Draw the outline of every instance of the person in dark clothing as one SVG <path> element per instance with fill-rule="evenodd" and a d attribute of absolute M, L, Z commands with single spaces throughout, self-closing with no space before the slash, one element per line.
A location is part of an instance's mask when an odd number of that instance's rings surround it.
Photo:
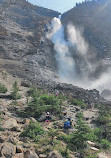
<path fill-rule="evenodd" d="M 48 111 L 45 119 L 45 122 L 50 122 L 51 118 L 50 113 Z"/>
<path fill-rule="evenodd" d="M 68 118 L 68 121 L 64 123 L 64 129 L 67 129 L 72 128 L 72 123 L 71 118 Z"/>
<path fill-rule="evenodd" d="M 68 121 L 70 121 L 70 129 L 72 127 L 72 123 L 71 118 L 68 118 Z"/>

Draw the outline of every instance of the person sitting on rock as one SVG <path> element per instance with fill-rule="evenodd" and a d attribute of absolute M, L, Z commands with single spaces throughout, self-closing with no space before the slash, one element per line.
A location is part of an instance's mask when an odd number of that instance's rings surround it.
<path fill-rule="evenodd" d="M 66 116 L 67 114 L 66 108 L 64 108 L 63 115 Z"/>

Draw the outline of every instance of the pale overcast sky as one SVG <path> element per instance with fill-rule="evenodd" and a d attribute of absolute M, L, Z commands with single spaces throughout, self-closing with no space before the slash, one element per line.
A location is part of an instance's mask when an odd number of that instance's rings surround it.
<path fill-rule="evenodd" d="M 65 12 L 70 9 L 74 7 L 77 1 L 78 4 L 78 2 L 82 2 L 84 0 L 28 0 L 30 3 L 40 6 L 51 9 L 58 11 L 62 13 Z"/>

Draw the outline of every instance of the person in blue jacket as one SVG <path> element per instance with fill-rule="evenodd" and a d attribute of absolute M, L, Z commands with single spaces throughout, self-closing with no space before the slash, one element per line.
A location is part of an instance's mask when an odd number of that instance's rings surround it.
<path fill-rule="evenodd" d="M 72 128 L 72 123 L 71 118 L 68 118 L 68 121 L 64 123 L 64 129 L 67 129 Z"/>

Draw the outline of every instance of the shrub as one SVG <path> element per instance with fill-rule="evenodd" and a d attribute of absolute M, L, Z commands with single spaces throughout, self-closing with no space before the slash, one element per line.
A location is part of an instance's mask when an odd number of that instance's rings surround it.
<path fill-rule="evenodd" d="M 103 114 L 105 115 L 100 114 L 98 117 L 97 121 L 101 124 L 105 124 L 109 122 L 110 120 L 110 115 L 108 114 Z"/>
<path fill-rule="evenodd" d="M 101 139 L 106 139 L 110 141 L 111 135 L 111 122 L 110 124 L 111 116 L 111 110 L 110 106 L 106 106 L 102 105 L 99 107 L 99 113 L 98 117 L 96 121 L 97 121 L 97 125 L 101 127 L 99 128 L 100 130 L 99 134 L 101 135 L 97 136 Z"/>
<path fill-rule="evenodd" d="M 76 105 L 80 107 L 82 108 L 80 109 L 84 109 L 88 106 L 81 100 L 78 100 L 78 99 L 73 98 L 69 101 L 71 101 L 71 104 Z"/>
<path fill-rule="evenodd" d="M 7 88 L 5 86 L 0 83 L 0 93 L 6 93 L 7 92 Z"/>
<path fill-rule="evenodd" d="M 28 106 L 25 110 L 29 115 L 35 117 L 35 118 L 39 118 L 42 113 L 48 111 L 55 114 L 59 114 L 60 113 L 60 109 L 59 102 L 58 98 L 54 97 L 56 96 L 44 94 L 39 97 L 35 95 L 37 94 L 35 93 L 32 95 L 33 99 L 28 105 Z"/>
<path fill-rule="evenodd" d="M 5 129 L 0 126 L 0 131 L 5 131 Z"/>
<path fill-rule="evenodd" d="M 35 141 L 37 141 L 38 140 L 40 135 L 44 134 L 44 131 L 41 126 L 37 121 L 37 123 L 33 123 L 31 122 L 29 126 L 22 132 L 21 136 L 26 137 L 28 137 Z"/>
<path fill-rule="evenodd" d="M 101 138 L 102 140 L 102 129 L 100 128 L 96 128 L 91 131 L 95 134 L 94 135 L 98 138 L 98 142 Z"/>
<path fill-rule="evenodd" d="M 100 146 L 104 149 L 109 149 L 111 145 L 109 141 L 105 139 L 102 139 L 100 142 Z"/>
<path fill-rule="evenodd" d="M 59 114 L 60 112 L 60 107 L 56 105 L 55 106 L 49 105 L 50 106 L 46 105 L 42 105 L 42 106 L 38 104 L 40 103 L 35 102 L 37 103 L 31 102 L 25 110 L 27 113 L 27 114 L 36 118 L 39 118 L 42 113 L 45 112 L 49 111 L 51 113 L 55 114 Z"/>
<path fill-rule="evenodd" d="M 87 135 L 87 139 L 91 141 L 95 141 L 93 142 L 98 141 L 98 138 L 96 134 L 95 136 L 94 130 L 91 130 Z"/>
<path fill-rule="evenodd" d="M 31 95 L 35 102 L 36 100 L 36 98 L 40 97 L 42 94 L 41 90 L 37 89 L 34 87 L 30 88 L 30 89 L 27 93 L 30 97 Z"/>
<path fill-rule="evenodd" d="M 58 99 L 52 95 L 43 94 L 40 98 L 40 100 L 44 102 L 44 104 L 49 105 L 58 105 Z"/>
<path fill-rule="evenodd" d="M 12 98 L 12 99 L 17 100 L 15 99 L 20 99 L 22 97 L 20 96 L 22 95 L 18 94 L 19 88 L 16 80 L 13 85 L 13 90 L 11 94 Z"/>
<path fill-rule="evenodd" d="M 88 139 L 87 135 L 90 133 L 91 129 L 86 125 L 82 123 L 76 127 L 77 129 L 77 131 L 74 131 L 76 132 L 70 135 L 64 136 L 62 137 L 66 142 L 68 145 L 69 143 L 70 149 L 80 150 L 83 150 L 86 146 L 86 142 Z"/>

